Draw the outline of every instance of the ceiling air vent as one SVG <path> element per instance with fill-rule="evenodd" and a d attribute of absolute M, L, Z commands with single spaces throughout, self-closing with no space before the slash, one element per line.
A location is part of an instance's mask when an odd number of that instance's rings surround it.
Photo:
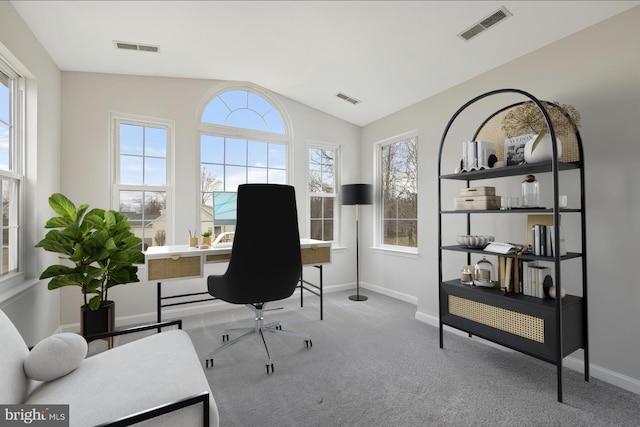
<path fill-rule="evenodd" d="M 354 105 L 355 105 L 361 102 L 360 100 L 356 99 L 345 94 L 341 92 L 340 92 L 336 94 L 337 97 L 350 103 Z"/>
<path fill-rule="evenodd" d="M 503 5 L 501 8 L 496 11 L 462 32 L 457 35 L 466 41 L 468 41 L 498 23 L 513 15 Z"/>
<path fill-rule="evenodd" d="M 114 41 L 114 44 L 117 49 L 130 50 L 150 52 L 155 52 L 155 53 L 159 52 L 159 46 L 147 45 L 139 44 L 135 43 L 127 42 Z"/>

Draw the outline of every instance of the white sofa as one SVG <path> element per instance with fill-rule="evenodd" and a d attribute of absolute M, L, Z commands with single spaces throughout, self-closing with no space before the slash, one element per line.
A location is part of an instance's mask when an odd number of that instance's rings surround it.
<path fill-rule="evenodd" d="M 30 351 L 20 334 L 8 317 L 0 310 L 0 404 L 52 405 L 57 404 L 69 405 L 69 426 L 90 426 L 99 425 L 173 403 L 169 412 L 144 421 L 139 425 L 160 426 L 219 426 L 218 410 L 200 361 L 197 356 L 189 336 L 182 330 L 172 330 L 148 336 L 87 358 L 81 357 L 71 371 L 58 378 L 47 381 L 35 381 L 26 374 L 40 378 L 35 373 L 39 368 L 50 371 L 47 375 L 56 370 L 56 355 L 47 356 L 45 363 L 34 361 L 38 348 L 41 353 L 58 345 L 65 348 L 64 334 L 52 335 Z M 64 354 L 58 359 L 62 366 L 74 358 Z M 206 405 L 203 401 L 208 401 L 209 423 L 204 422 Z M 187 402 L 188 406 L 175 410 L 178 401 Z M 75 334 L 66 334 L 78 347 Z M 156 412 L 165 412 L 162 408 Z"/>

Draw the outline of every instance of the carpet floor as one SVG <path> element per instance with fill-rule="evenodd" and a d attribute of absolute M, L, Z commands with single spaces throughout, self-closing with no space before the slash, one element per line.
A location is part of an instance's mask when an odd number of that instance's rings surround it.
<path fill-rule="evenodd" d="M 337 292 L 324 295 L 324 320 L 319 320 L 318 298 L 311 296 L 305 299 L 305 306 L 301 308 L 297 299 L 272 304 L 283 309 L 265 313 L 266 322 L 279 320 L 283 328 L 311 334 L 313 347 L 305 348 L 303 339 L 267 334 L 266 338 L 275 368 L 274 374 L 266 374 L 266 354 L 257 339 L 245 340 L 215 355 L 213 368 L 205 369 L 204 360 L 212 349 L 218 346 L 226 328 L 253 326 L 252 313 L 244 307 L 183 318 L 183 329 L 189 333 L 200 356 L 219 410 L 222 427 L 243 427 L 256 425 L 269 427 L 392 426 L 640 426 L 640 396 L 593 378 L 585 383 L 583 373 L 563 368 L 564 403 L 557 402 L 555 366 L 519 353 L 484 344 L 477 339 L 445 331 L 443 350 L 439 348 L 438 329 L 415 319 L 416 306 L 368 291 L 369 301 L 355 302 L 346 298 L 353 292 Z"/>

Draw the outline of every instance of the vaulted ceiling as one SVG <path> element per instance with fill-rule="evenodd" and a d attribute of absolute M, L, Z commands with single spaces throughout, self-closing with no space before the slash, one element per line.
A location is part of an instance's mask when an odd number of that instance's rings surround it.
<path fill-rule="evenodd" d="M 408 106 L 507 62 L 638 5 L 639 1 L 248 1 L 11 1 L 13 6 L 33 32 L 61 70 L 173 77 L 249 81 L 332 115 L 362 126 Z M 498 11 L 503 6 L 511 15 L 467 41 L 457 35 Z M 116 49 L 115 41 L 158 47 L 158 52 Z M 337 97 L 338 92 L 362 102 L 355 105 Z"/>

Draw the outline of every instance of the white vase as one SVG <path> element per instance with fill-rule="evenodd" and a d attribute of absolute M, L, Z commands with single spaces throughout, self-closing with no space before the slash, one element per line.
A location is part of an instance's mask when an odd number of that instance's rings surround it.
<path fill-rule="evenodd" d="M 533 152 L 532 153 L 532 148 L 535 138 L 526 142 L 524 153 L 524 156 L 526 163 L 537 163 L 552 160 L 552 143 L 551 136 L 548 134 L 541 139 Z M 556 136 L 557 148 L 557 154 L 559 160 L 562 153 L 562 145 L 560 140 Z"/>

